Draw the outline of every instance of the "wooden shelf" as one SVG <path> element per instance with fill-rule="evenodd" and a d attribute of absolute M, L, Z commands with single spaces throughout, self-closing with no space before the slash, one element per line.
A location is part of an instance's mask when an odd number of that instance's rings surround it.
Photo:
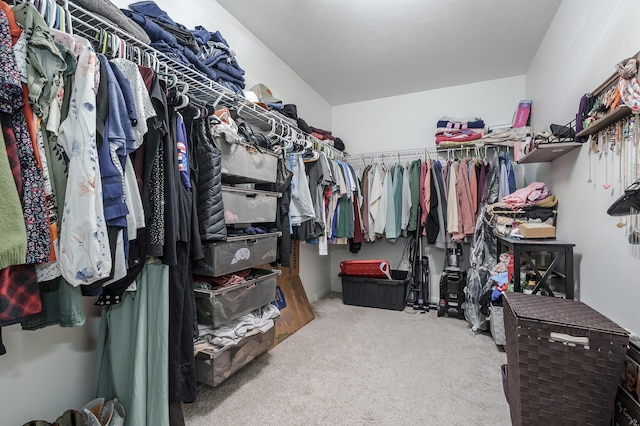
<path fill-rule="evenodd" d="M 593 134 L 626 117 L 631 114 L 631 109 L 624 105 L 623 105 L 612 111 L 608 113 L 585 129 L 584 129 L 576 134 L 576 137 L 588 136 Z"/>
<path fill-rule="evenodd" d="M 562 142 L 558 143 L 541 143 L 534 149 L 521 158 L 517 163 L 521 164 L 543 162 L 550 162 L 572 150 L 583 145 L 583 144 L 575 142 Z"/>

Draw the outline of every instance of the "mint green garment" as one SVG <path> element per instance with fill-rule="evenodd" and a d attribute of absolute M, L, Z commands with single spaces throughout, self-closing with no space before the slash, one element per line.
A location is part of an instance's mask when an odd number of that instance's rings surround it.
<path fill-rule="evenodd" d="M 393 198 L 395 213 L 395 233 L 397 237 L 401 236 L 402 230 L 402 206 L 403 178 L 404 168 L 401 164 L 397 164 L 394 168 L 393 186 L 394 198 Z"/>
<path fill-rule="evenodd" d="M 417 228 L 418 213 L 419 201 L 419 185 L 421 165 L 421 160 L 416 160 L 411 163 L 410 168 L 410 177 L 411 199 L 411 203 L 410 216 L 409 221 L 407 227 L 407 231 L 415 231 Z"/>
<path fill-rule="evenodd" d="M 103 308 L 96 357 L 93 397 L 118 398 L 124 405 L 126 412 L 125 425 L 135 426 L 142 425 L 169 425 L 168 369 L 169 325 L 169 266 L 158 263 L 147 263 L 137 280 L 137 291 L 133 294 L 127 291 L 121 303 Z"/>
<path fill-rule="evenodd" d="M 387 180 L 386 191 L 387 191 L 386 214 L 385 236 L 387 240 L 394 242 L 399 235 L 396 224 L 396 209 L 394 185 L 393 179 L 395 167 L 389 167 L 386 173 L 385 179 Z"/>
<path fill-rule="evenodd" d="M 339 238 L 348 238 L 349 236 L 350 222 L 353 222 L 352 204 L 347 194 L 348 190 L 348 179 L 343 168 L 339 164 L 338 167 L 345 183 L 345 187 L 343 194 L 338 201 L 339 209 L 338 221 L 336 229 L 336 236 Z"/>
<path fill-rule="evenodd" d="M 40 294 L 42 305 L 42 312 L 21 323 L 22 330 L 34 330 L 43 328 L 48 326 L 57 325 L 61 327 L 79 327 L 83 325 L 86 319 L 83 306 L 83 299 L 80 286 L 73 286 L 67 282 L 64 278 L 60 277 L 59 279 L 47 282 L 39 283 Z"/>
<path fill-rule="evenodd" d="M 36 114 L 43 119 L 47 118 L 51 104 L 58 94 L 59 88 L 64 84 L 63 76 L 67 67 L 65 59 L 54 41 L 46 23 L 35 7 L 30 3 L 20 3 L 13 7 L 16 22 L 21 25 L 26 33 L 27 43 L 27 70 L 29 94 L 29 103 Z"/>

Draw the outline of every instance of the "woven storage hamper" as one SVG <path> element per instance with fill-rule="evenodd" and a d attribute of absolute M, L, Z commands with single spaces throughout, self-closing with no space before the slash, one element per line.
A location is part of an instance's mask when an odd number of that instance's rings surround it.
<path fill-rule="evenodd" d="M 504 316 L 508 373 L 508 397 L 513 425 L 611 425 L 614 401 L 628 342 L 628 335 L 626 331 L 596 311 L 581 302 L 549 297 L 508 292 L 504 298 Z"/>

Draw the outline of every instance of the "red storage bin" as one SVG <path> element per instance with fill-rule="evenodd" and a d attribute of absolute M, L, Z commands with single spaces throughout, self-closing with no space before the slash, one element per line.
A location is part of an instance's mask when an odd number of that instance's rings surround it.
<path fill-rule="evenodd" d="M 379 259 L 377 260 L 358 260 L 342 261 L 340 264 L 340 268 L 342 275 L 349 276 L 354 276 L 376 278 L 386 278 L 390 280 L 392 279 L 390 264 L 388 260 Z"/>

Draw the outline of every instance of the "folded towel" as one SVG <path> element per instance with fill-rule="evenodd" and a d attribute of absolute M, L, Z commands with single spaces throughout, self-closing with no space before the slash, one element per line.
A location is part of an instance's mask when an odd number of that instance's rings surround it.
<path fill-rule="evenodd" d="M 135 38 L 145 44 L 150 44 L 151 41 L 145 31 L 140 26 L 123 14 L 118 7 L 108 0 L 74 0 L 75 3 L 88 11 L 98 15 L 128 33 Z"/>

